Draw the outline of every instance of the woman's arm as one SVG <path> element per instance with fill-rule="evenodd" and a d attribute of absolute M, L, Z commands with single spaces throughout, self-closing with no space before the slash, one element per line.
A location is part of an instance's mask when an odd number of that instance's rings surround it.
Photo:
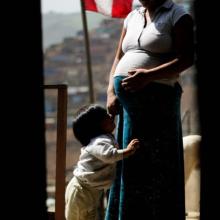
<path fill-rule="evenodd" d="M 135 91 L 142 88 L 151 81 L 158 80 L 165 78 L 172 78 L 179 75 L 183 71 L 188 68 L 193 64 L 194 60 L 194 46 L 193 27 L 193 23 L 192 18 L 188 15 L 183 15 L 177 22 L 174 27 L 173 32 L 173 42 L 175 50 L 175 57 L 171 60 L 156 67 L 151 69 L 141 69 L 143 68 L 136 69 L 128 73 L 130 76 L 123 80 L 122 85 L 126 90 Z"/>
<path fill-rule="evenodd" d="M 119 61 L 123 55 L 122 48 L 122 42 L 126 33 L 126 29 L 124 28 L 122 28 L 121 36 L 119 42 L 115 57 L 110 73 L 109 78 L 109 83 L 107 91 L 107 107 L 109 114 L 114 115 L 118 114 L 118 110 L 119 108 L 118 103 L 119 105 L 116 95 L 115 97 L 113 82 L 113 75 L 115 71 L 117 65 Z"/>

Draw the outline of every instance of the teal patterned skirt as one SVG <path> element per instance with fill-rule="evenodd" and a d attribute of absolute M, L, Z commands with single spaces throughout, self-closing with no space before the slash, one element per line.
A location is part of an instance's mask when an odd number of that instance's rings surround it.
<path fill-rule="evenodd" d="M 121 112 L 118 116 L 116 133 L 116 137 L 121 147 L 125 148 L 134 137 L 140 139 L 140 147 L 135 154 L 130 157 L 125 159 L 117 164 L 117 173 L 115 181 L 109 192 L 108 203 L 105 220 L 163 220 L 167 219 L 172 220 L 185 220 L 184 176 L 183 155 L 182 131 L 181 127 L 180 104 L 182 89 L 178 82 L 173 87 L 158 83 L 150 83 L 143 89 L 134 93 L 125 91 L 121 85 L 122 76 L 118 76 L 114 78 L 114 84 L 115 92 L 121 104 Z"/>

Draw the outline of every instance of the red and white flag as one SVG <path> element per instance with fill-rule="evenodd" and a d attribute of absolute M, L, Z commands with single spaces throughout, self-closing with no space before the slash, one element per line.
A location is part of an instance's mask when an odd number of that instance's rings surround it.
<path fill-rule="evenodd" d="M 86 10 L 98 12 L 111 17 L 120 18 L 124 18 L 133 8 L 133 4 L 134 0 L 82 0 L 84 1 L 85 9 Z"/>

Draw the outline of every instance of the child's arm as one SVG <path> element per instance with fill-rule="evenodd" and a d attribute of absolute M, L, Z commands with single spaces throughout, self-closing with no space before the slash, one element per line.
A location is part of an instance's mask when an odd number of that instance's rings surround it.
<path fill-rule="evenodd" d="M 86 151 L 97 158 L 107 163 L 113 163 L 134 154 L 139 145 L 139 141 L 137 139 L 133 139 L 128 145 L 126 149 L 118 149 L 113 145 L 111 140 L 106 138 L 98 138 L 93 144 L 86 148 Z"/>
<path fill-rule="evenodd" d="M 139 140 L 137 139 L 133 139 L 128 145 L 126 149 L 123 149 L 123 156 L 124 158 L 129 157 L 129 156 L 134 154 L 137 149 L 138 147 L 139 149 Z"/>

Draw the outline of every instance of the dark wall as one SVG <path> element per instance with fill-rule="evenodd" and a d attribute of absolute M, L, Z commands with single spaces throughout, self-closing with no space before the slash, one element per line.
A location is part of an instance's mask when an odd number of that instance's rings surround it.
<path fill-rule="evenodd" d="M 40 7 L 40 0 L 36 1 L 25 1 L 6 2 L 2 4 L 1 11 L 2 16 L 1 35 L 3 38 L 1 41 L 1 100 L 1 121 L 2 129 L 1 160 L 2 164 L 1 181 L 3 183 L 1 196 L 2 212 L 6 219 L 38 220 L 42 220 L 46 219 L 46 179 L 45 156 L 44 116 L 43 69 L 41 20 Z"/>
<path fill-rule="evenodd" d="M 196 28 L 197 54 L 196 65 L 198 73 L 198 86 L 199 90 L 198 92 L 200 116 L 201 130 L 202 135 L 201 158 L 201 220 L 208 220 L 215 219 L 218 214 L 218 207 L 215 198 L 218 198 L 220 185 L 217 179 L 219 168 L 219 155 L 218 151 L 220 146 L 219 141 L 220 134 L 219 133 L 220 114 L 219 99 L 220 101 L 219 92 L 220 84 L 218 79 L 220 74 L 219 67 L 220 60 L 219 59 L 219 44 L 220 36 L 218 28 L 219 26 L 219 9 L 213 1 L 209 1 L 195 0 L 194 8 L 195 12 Z"/>

